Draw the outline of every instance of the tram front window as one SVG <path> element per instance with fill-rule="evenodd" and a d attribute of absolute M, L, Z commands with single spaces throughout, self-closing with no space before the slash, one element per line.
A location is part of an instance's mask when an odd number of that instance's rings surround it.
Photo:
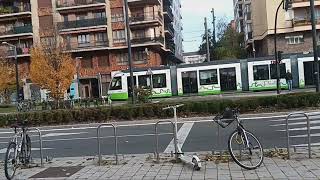
<path fill-rule="evenodd" d="M 122 88 L 122 84 L 121 77 L 114 77 L 112 81 L 110 90 L 121 90 Z"/>

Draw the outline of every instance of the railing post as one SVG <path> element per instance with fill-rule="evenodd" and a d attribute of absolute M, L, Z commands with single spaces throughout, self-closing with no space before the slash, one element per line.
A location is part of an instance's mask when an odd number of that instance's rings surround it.
<path fill-rule="evenodd" d="M 311 134 L 310 121 L 309 116 L 305 113 L 302 112 L 298 113 L 291 113 L 287 116 L 286 121 L 287 143 L 288 159 L 290 159 L 290 135 L 289 130 L 290 132 L 289 127 L 289 118 L 294 115 L 302 115 L 306 118 L 307 122 L 307 135 L 308 141 L 307 139 L 308 143 L 308 154 L 309 158 L 312 158 L 311 151 Z"/>
<path fill-rule="evenodd" d="M 43 160 L 43 147 L 42 138 L 42 134 L 39 128 L 32 128 L 35 130 L 28 130 L 31 131 L 37 131 L 38 132 L 39 140 L 40 155 L 41 167 L 44 167 Z"/>
<path fill-rule="evenodd" d="M 158 135 L 158 125 L 161 123 L 165 123 L 167 122 L 171 124 L 172 126 L 173 133 L 174 145 L 175 149 L 176 159 L 177 160 L 178 153 L 177 152 L 177 143 L 176 139 L 175 126 L 173 122 L 169 120 L 164 120 L 162 121 L 158 121 L 155 125 L 155 134 L 156 146 L 155 144 L 156 161 L 159 162 L 160 160 L 159 150 L 158 148 L 159 144 Z"/>
<path fill-rule="evenodd" d="M 100 129 L 103 127 L 112 127 L 114 130 L 114 135 L 115 147 L 114 151 L 116 163 L 117 166 L 119 164 L 118 159 L 118 150 L 117 133 L 116 126 L 113 124 L 100 124 L 97 128 L 97 135 L 98 151 L 98 165 L 101 166 L 101 162 L 102 158 L 101 154 L 100 135 Z"/>

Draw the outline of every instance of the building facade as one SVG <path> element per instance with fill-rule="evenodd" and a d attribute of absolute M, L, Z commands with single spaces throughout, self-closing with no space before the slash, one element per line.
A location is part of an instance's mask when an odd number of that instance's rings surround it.
<path fill-rule="evenodd" d="M 183 60 L 185 64 L 194 64 L 206 62 L 205 61 L 207 57 L 206 56 L 206 54 L 201 54 L 198 52 L 186 52 L 184 53 L 183 54 Z"/>
<path fill-rule="evenodd" d="M 252 16 L 251 6 L 252 6 L 251 0 L 234 0 L 234 14 L 236 30 L 240 33 L 243 33 L 244 35 L 244 46 L 246 47 L 247 51 L 249 57 L 253 57 L 255 56 L 254 52 L 253 43 L 253 39 Z"/>
<path fill-rule="evenodd" d="M 76 79 L 73 85 L 75 87 L 80 87 L 75 96 L 83 98 L 96 98 L 106 95 L 109 84 L 112 78 L 110 72 L 115 71 L 128 69 L 128 52 L 126 36 L 127 30 L 125 24 L 125 17 L 124 0 L 16 0 L 12 1 L 0 1 L 3 12 L 0 12 L 0 26 L 2 31 L 0 35 L 0 42 L 7 42 L 18 46 L 18 50 L 19 66 L 23 75 L 22 78 L 28 80 L 28 68 L 30 64 L 30 48 L 38 43 L 48 42 L 52 37 L 51 30 L 56 30 L 63 39 L 64 45 L 64 51 L 72 54 L 77 66 L 77 72 L 80 84 L 78 86 Z M 134 67 L 156 67 L 162 65 L 174 64 L 182 62 L 182 48 L 180 3 L 172 0 L 128 0 L 129 10 L 129 20 L 132 49 L 132 58 Z"/>
<path fill-rule="evenodd" d="M 292 0 L 292 6 L 287 12 L 281 7 L 278 14 L 277 29 L 277 50 L 286 53 L 311 53 L 313 50 L 310 14 L 310 3 L 306 0 Z M 245 9 L 244 14 L 248 13 L 247 18 L 245 14 L 243 19 L 246 19 L 247 25 L 244 31 L 245 36 L 252 40 L 246 41 L 246 45 L 249 54 L 258 57 L 274 55 L 274 30 L 276 10 L 282 0 L 269 1 L 271 0 L 260 0 L 258 1 L 251 1 L 249 6 Z M 320 16 L 320 0 L 315 0 L 315 14 L 317 22 L 319 22 Z M 319 24 L 316 29 L 320 29 Z M 319 33 L 317 36 L 319 42 Z M 247 19 L 251 16 L 250 20 Z"/>

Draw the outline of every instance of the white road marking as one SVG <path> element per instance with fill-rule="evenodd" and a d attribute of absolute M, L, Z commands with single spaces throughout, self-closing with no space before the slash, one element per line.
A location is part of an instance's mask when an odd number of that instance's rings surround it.
<path fill-rule="evenodd" d="M 4 149 L 0 149 L 0 154 L 5 154 L 7 150 L 7 148 L 2 148 Z M 31 151 L 40 151 L 40 148 L 31 148 Z M 51 150 L 54 148 L 43 148 L 43 150 Z"/>
<path fill-rule="evenodd" d="M 93 137 L 77 138 L 67 138 L 57 139 L 43 140 L 43 142 L 49 142 L 62 141 L 66 141 L 83 140 L 89 140 L 93 139 L 95 140 L 98 138 L 95 136 Z M 138 135 L 129 135 L 117 136 L 117 138 L 135 137 L 150 136 L 155 136 L 155 134 L 142 134 Z M 114 136 L 102 136 L 101 139 L 115 138 L 114 137 Z M 159 136 L 164 135 L 172 135 L 172 133 L 160 133 L 158 134 Z M 8 144 L 8 142 L 0 142 L 0 144 Z M 36 141 L 32 141 L 32 143 L 35 143 L 40 141 L 38 140 L 34 140 Z"/>
<path fill-rule="evenodd" d="M 289 123 L 289 126 L 294 125 L 306 125 L 307 124 L 306 120 L 305 122 L 291 123 Z M 310 124 L 319 124 L 320 122 L 320 120 L 310 120 Z M 273 125 L 269 125 L 272 127 L 282 126 L 286 126 L 286 124 L 277 124 Z"/>
<path fill-rule="evenodd" d="M 290 131 L 305 131 L 308 129 L 305 127 L 301 127 L 303 128 L 292 128 L 288 130 Z M 312 130 L 316 130 L 320 129 L 320 126 L 314 126 L 309 128 Z M 281 130 L 275 130 L 277 131 L 284 132 L 287 130 L 285 129 Z"/>
<path fill-rule="evenodd" d="M 178 144 L 180 148 L 182 148 L 184 143 L 192 128 L 194 124 L 195 123 L 184 123 L 177 133 Z M 174 140 L 173 138 L 165 150 L 164 153 L 169 153 L 173 151 L 174 151 L 175 147 L 174 149 Z"/>
<path fill-rule="evenodd" d="M 77 133 L 49 133 L 42 136 L 43 137 L 51 137 L 64 136 L 77 135 L 82 134 L 86 134 L 89 132 L 81 132 Z"/>
<path fill-rule="evenodd" d="M 300 138 L 305 137 L 303 138 L 307 137 L 307 134 L 303 134 L 305 135 L 300 135 L 290 136 L 290 138 Z M 320 133 L 316 133 L 314 134 L 310 134 L 311 137 L 319 137 L 320 135 Z"/>

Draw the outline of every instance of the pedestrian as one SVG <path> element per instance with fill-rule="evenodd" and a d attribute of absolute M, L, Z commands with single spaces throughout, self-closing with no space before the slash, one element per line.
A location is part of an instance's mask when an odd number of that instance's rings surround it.
<path fill-rule="evenodd" d="M 288 86 L 288 90 L 291 91 L 292 91 L 292 87 L 293 79 L 292 74 L 289 69 L 288 71 L 287 69 L 286 77 L 286 81 Z"/>

